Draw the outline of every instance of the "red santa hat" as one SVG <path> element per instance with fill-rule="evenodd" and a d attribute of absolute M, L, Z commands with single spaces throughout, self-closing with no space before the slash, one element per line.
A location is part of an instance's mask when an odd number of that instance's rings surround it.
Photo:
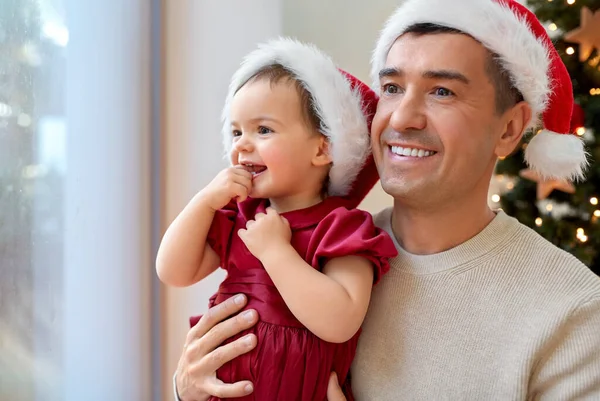
<path fill-rule="evenodd" d="M 289 38 L 281 38 L 260 45 L 257 49 L 245 57 L 241 65 L 232 78 L 222 115 L 223 125 L 222 132 L 226 154 L 230 153 L 232 148 L 230 114 L 231 103 L 235 94 L 244 84 L 261 70 L 268 66 L 279 65 L 290 72 L 291 76 L 302 84 L 312 97 L 315 111 L 321 122 L 320 132 L 329 139 L 332 165 L 329 175 L 328 195 L 343 196 L 348 194 L 353 183 L 370 153 L 369 125 L 377 104 L 377 97 L 368 86 L 349 74 L 337 68 L 332 59 L 313 45 L 305 44 Z"/>
<path fill-rule="evenodd" d="M 509 73 L 512 83 L 532 109 L 533 117 L 530 129 L 542 122 L 544 128 L 532 138 L 525 151 L 525 159 L 530 167 L 546 178 L 567 179 L 582 179 L 587 162 L 587 157 L 582 140 L 569 130 L 574 101 L 571 81 L 567 70 L 544 28 L 534 14 L 522 5 L 513 0 L 406 0 L 389 19 L 382 31 L 373 54 L 371 76 L 376 89 L 379 85 L 379 72 L 385 65 L 388 53 L 395 41 L 412 25 L 422 23 L 431 23 L 459 30 L 471 36 L 499 57 L 501 64 Z"/>

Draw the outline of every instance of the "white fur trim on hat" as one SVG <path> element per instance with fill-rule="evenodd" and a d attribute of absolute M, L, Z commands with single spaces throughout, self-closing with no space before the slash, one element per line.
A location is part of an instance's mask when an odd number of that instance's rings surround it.
<path fill-rule="evenodd" d="M 575 135 L 570 135 L 560 134 L 546 130 L 543 130 L 532 138 L 525 150 L 525 159 L 528 165 L 545 179 L 568 179 L 572 181 L 582 180 L 584 176 L 584 171 L 589 163 L 583 141 Z"/>
<path fill-rule="evenodd" d="M 251 78 L 263 68 L 273 65 L 280 65 L 286 69 L 306 88 L 313 98 L 316 114 L 322 122 L 321 133 L 329 139 L 332 165 L 329 175 L 329 182 L 328 194 L 336 196 L 342 196 L 347 194 L 363 165 L 369 153 L 369 135 L 367 122 L 362 109 L 362 100 L 359 90 L 352 88 L 349 81 L 337 68 L 332 59 L 313 45 L 305 44 L 289 38 L 280 38 L 261 45 L 246 57 L 232 78 L 222 115 L 223 125 L 222 133 L 227 156 L 231 153 L 232 145 L 230 114 L 231 103 L 236 92 Z"/>
<path fill-rule="evenodd" d="M 528 129 L 538 124 L 541 113 L 545 110 L 551 90 L 551 81 L 549 72 L 550 62 L 549 51 L 545 44 L 530 30 L 526 21 L 514 13 L 511 9 L 501 2 L 492 0 L 406 0 L 389 19 L 381 33 L 372 57 L 371 77 L 374 91 L 379 94 L 379 73 L 385 66 L 388 53 L 395 41 L 412 25 L 419 23 L 432 23 L 456 29 L 468 34 L 480 42 L 488 49 L 499 56 L 502 65 L 510 74 L 513 85 L 519 90 L 532 109 L 533 119 Z"/>

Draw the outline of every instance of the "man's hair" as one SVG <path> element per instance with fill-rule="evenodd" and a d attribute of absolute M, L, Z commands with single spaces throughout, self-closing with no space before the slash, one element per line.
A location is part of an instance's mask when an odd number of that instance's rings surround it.
<path fill-rule="evenodd" d="M 501 114 L 524 99 L 518 88 L 514 87 L 509 73 L 503 65 L 498 55 L 486 48 L 489 55 L 486 65 L 486 72 L 491 82 L 495 89 L 495 97 L 496 113 Z M 472 37 L 472 36 L 460 30 L 446 26 L 430 23 L 418 23 L 408 27 L 404 33 L 410 33 L 419 36 L 431 34 L 442 34 L 447 33 L 460 34 Z"/>
<path fill-rule="evenodd" d="M 273 86 L 282 82 L 288 83 L 293 85 L 299 96 L 302 110 L 302 114 L 309 127 L 321 133 L 323 123 L 316 112 L 315 103 L 313 96 L 300 81 L 294 77 L 293 73 L 280 64 L 273 64 L 262 68 L 245 83 L 263 80 L 268 81 Z"/>

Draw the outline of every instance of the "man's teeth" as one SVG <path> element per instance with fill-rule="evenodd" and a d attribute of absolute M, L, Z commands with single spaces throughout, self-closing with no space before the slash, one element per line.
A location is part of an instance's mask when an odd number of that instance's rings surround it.
<path fill-rule="evenodd" d="M 420 157 L 418 158 L 427 157 L 432 155 L 436 153 L 434 152 L 421 149 L 417 149 L 397 146 L 391 146 L 392 153 L 402 156 L 411 157 Z"/>

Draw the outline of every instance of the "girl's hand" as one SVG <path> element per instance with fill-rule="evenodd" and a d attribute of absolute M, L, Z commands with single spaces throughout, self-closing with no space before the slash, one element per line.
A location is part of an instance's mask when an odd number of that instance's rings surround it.
<path fill-rule="evenodd" d="M 292 234 L 288 221 L 277 213 L 273 208 L 267 208 L 266 213 L 259 213 L 255 216 L 255 220 L 251 220 L 247 222 L 246 229 L 239 229 L 238 234 L 250 252 L 257 258 L 262 261 L 262 259 L 268 251 L 276 251 L 290 244 Z"/>
<path fill-rule="evenodd" d="M 250 192 L 252 187 L 252 174 L 240 166 L 234 166 L 223 170 L 201 191 L 200 195 L 211 209 L 215 211 L 224 207 L 234 198 L 240 202 L 245 200 Z"/>

